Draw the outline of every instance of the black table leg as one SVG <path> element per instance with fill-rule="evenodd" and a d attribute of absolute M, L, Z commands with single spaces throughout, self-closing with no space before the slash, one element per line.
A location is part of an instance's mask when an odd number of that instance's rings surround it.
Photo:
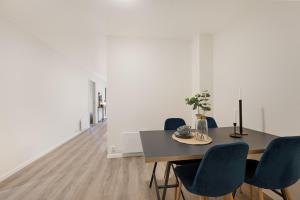
<path fill-rule="evenodd" d="M 162 200 L 165 200 L 167 188 L 169 178 L 171 165 L 171 162 L 167 162 L 167 164 L 165 174 L 165 181 L 164 185 L 165 187 L 163 191 L 163 193 Z"/>
<path fill-rule="evenodd" d="M 152 184 L 156 170 L 157 164 L 157 162 L 155 162 L 152 174 L 149 187 L 151 188 L 152 186 Z"/>
<path fill-rule="evenodd" d="M 153 177 L 155 188 L 156 193 L 157 197 L 157 200 L 160 200 L 160 196 L 158 184 L 157 183 L 156 175 L 154 172 Z"/>
<path fill-rule="evenodd" d="M 153 182 L 155 186 L 155 188 L 157 199 L 158 200 L 165 199 L 166 195 L 166 192 L 167 188 L 174 188 L 178 187 L 178 181 L 176 176 L 176 184 L 174 184 L 168 185 L 168 183 L 171 167 L 173 167 L 171 163 L 172 162 L 168 162 L 165 171 L 165 179 L 164 185 L 158 185 L 156 174 L 155 172 L 157 167 L 157 163 L 155 163 L 153 171 L 151 178 L 149 187 L 153 186 L 152 185 Z M 159 190 L 162 189 L 163 189 L 163 195 L 161 199 Z M 183 193 L 181 193 L 183 197 L 184 200 L 185 200 Z"/>

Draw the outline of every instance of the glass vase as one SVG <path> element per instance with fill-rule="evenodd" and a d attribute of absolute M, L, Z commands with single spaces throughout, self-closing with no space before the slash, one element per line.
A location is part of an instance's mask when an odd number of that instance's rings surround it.
<path fill-rule="evenodd" d="M 196 132 L 196 139 L 203 140 L 204 140 L 206 134 L 207 136 L 208 132 L 208 126 L 206 117 L 203 115 L 201 115 L 197 114 L 196 117 L 196 128 L 195 126 Z"/>

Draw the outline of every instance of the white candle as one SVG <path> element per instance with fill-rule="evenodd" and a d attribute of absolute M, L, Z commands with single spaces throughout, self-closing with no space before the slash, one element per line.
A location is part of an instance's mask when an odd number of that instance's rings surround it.
<path fill-rule="evenodd" d="M 234 123 L 237 123 L 237 109 L 234 109 Z"/>
<path fill-rule="evenodd" d="M 239 100 L 243 99 L 242 98 L 242 90 L 243 89 L 239 88 Z"/>

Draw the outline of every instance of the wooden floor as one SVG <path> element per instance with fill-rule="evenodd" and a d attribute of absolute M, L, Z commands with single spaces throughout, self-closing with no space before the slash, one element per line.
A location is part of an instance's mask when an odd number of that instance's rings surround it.
<path fill-rule="evenodd" d="M 7 200 L 155 200 L 156 198 L 154 189 L 149 189 L 148 184 L 153 164 L 145 164 L 143 157 L 136 157 L 116 159 L 106 159 L 106 125 L 99 125 L 80 135 L 54 151 L 35 162 L 0 184 L 0 200 Z M 242 200 L 247 199 L 247 186 L 243 186 L 243 192 L 238 193 L 236 199 Z M 158 167 L 158 175 L 162 183 L 163 174 L 165 163 L 160 163 Z M 174 189 L 169 189 L 167 195 L 168 200 L 174 199 Z M 185 191 L 184 192 L 187 200 L 199 199 Z M 174 176 L 172 175 L 171 181 L 174 181 Z M 224 199 L 222 198 L 210 198 L 213 199 Z"/>

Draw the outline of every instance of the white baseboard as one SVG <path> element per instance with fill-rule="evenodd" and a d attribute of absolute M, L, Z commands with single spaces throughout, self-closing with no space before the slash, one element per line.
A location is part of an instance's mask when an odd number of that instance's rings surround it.
<path fill-rule="evenodd" d="M 3 175 L 0 176 L 0 182 L 4 181 L 5 180 L 16 173 L 29 165 L 35 161 L 36 161 L 47 154 L 64 144 L 68 142 L 72 139 L 79 135 L 80 134 L 88 130 L 88 129 L 85 130 L 77 132 L 62 142 L 59 143 L 55 145 L 47 150 L 32 158 L 26 161 L 15 168 L 9 171 Z"/>
<path fill-rule="evenodd" d="M 123 156 L 123 154 L 121 153 L 108 153 L 107 156 L 108 159 L 117 158 L 122 158 Z"/>
<path fill-rule="evenodd" d="M 107 157 L 108 159 L 117 158 L 134 157 L 139 157 L 145 155 L 141 152 L 136 152 L 138 153 L 111 153 L 107 154 Z"/>

